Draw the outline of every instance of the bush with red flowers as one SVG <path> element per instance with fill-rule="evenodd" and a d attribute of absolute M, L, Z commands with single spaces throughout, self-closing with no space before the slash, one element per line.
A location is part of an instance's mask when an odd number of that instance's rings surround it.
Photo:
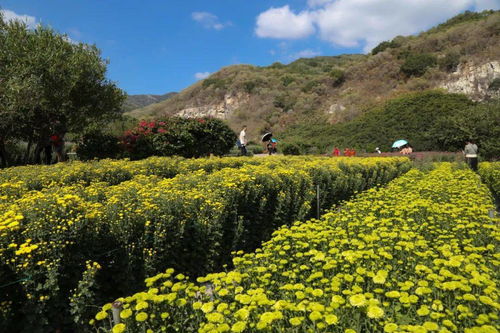
<path fill-rule="evenodd" d="M 196 157 L 207 156 L 211 154 L 220 156 L 226 154 L 233 147 L 236 140 L 236 134 L 230 129 L 228 125 L 221 120 L 213 118 L 188 118 L 171 117 L 160 119 L 140 122 L 137 127 L 126 132 L 122 139 L 122 144 L 131 159 L 139 159 L 154 155 L 159 156 L 169 156 L 176 155 L 186 157 Z"/>

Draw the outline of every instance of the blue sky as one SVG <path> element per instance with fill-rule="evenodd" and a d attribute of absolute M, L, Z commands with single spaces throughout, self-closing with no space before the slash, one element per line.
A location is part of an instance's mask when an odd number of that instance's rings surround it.
<path fill-rule="evenodd" d="M 179 91 L 224 66 L 243 63 L 258 65 L 268 65 L 276 61 L 287 63 L 300 57 L 367 52 L 381 41 L 400 35 L 414 34 L 433 26 L 465 10 L 500 9 L 500 0 L 204 0 L 142 0 L 0 0 L 0 5 L 7 19 L 20 18 L 33 25 L 41 23 L 69 36 L 74 41 L 95 44 L 102 50 L 103 57 L 109 59 L 108 76 L 129 94 L 160 94 L 173 91 Z"/>

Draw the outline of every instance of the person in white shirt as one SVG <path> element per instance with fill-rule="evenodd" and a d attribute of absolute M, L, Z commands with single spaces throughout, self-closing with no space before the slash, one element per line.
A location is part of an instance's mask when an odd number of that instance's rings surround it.
<path fill-rule="evenodd" d="M 468 140 L 464 149 L 464 152 L 467 163 L 473 171 L 477 171 L 478 159 L 478 147 L 472 140 Z"/>
<path fill-rule="evenodd" d="M 239 135 L 239 138 L 240 146 L 241 153 L 244 157 L 247 153 L 246 146 L 247 145 L 246 132 L 247 127 L 248 126 L 244 125 Z"/>

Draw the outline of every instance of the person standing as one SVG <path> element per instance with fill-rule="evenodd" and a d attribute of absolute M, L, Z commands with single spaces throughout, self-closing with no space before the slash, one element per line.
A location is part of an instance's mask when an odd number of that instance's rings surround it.
<path fill-rule="evenodd" d="M 62 134 L 54 134 L 50 136 L 50 141 L 52 145 L 52 147 L 57 156 L 57 162 L 63 162 L 64 160 L 63 149 L 64 151 L 64 142 Z"/>
<path fill-rule="evenodd" d="M 241 153 L 244 157 L 247 153 L 246 144 L 247 146 L 246 131 L 247 127 L 248 126 L 244 125 L 239 135 L 240 147 Z"/>
<path fill-rule="evenodd" d="M 478 161 L 478 147 L 472 140 L 468 140 L 466 143 L 464 150 L 465 157 L 468 165 L 473 171 L 477 171 Z"/>

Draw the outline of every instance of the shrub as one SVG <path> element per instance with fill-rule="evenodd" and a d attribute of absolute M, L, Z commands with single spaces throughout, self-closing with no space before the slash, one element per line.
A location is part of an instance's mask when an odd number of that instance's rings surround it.
<path fill-rule="evenodd" d="M 436 65 L 438 59 L 434 55 L 425 53 L 419 54 L 411 54 L 407 56 L 405 62 L 401 66 L 401 70 L 407 77 L 414 76 L 421 76 L 426 72 L 428 68 Z"/>
<path fill-rule="evenodd" d="M 455 72 L 460 62 L 460 55 L 455 52 L 451 52 L 446 54 L 443 58 L 438 59 L 438 64 L 441 70 L 448 72 Z"/>
<path fill-rule="evenodd" d="M 293 97 L 289 94 L 285 92 L 286 93 L 281 93 L 276 96 L 275 97 L 273 103 L 274 106 L 281 109 L 285 112 L 292 110 L 295 105 L 297 98 Z"/>
<path fill-rule="evenodd" d="M 279 62 L 275 62 L 269 66 L 270 68 L 277 69 L 281 69 L 287 66 L 285 66 L 285 65 Z"/>
<path fill-rule="evenodd" d="M 216 78 L 208 78 L 204 80 L 203 81 L 202 86 L 205 88 L 213 87 L 215 89 L 226 89 L 227 87 L 227 83 L 224 79 Z"/>
<path fill-rule="evenodd" d="M 88 160 L 96 158 L 100 159 L 107 158 L 117 158 L 121 155 L 122 151 L 119 143 L 120 139 L 112 135 L 104 133 L 100 131 L 95 130 L 90 132 L 85 133 L 81 138 L 77 146 L 76 152 L 78 156 L 81 160 Z"/>
<path fill-rule="evenodd" d="M 307 82 L 302 88 L 301 90 L 306 93 L 311 91 L 312 90 L 316 87 L 321 85 L 322 84 L 321 82 L 316 80 L 312 80 L 312 81 Z"/>
<path fill-rule="evenodd" d="M 191 119 L 172 117 L 151 121 L 141 121 L 136 129 L 127 132 L 123 138 L 123 142 L 131 158 L 137 159 L 153 155 L 168 156 L 176 155 L 186 157 L 194 157 L 207 156 L 211 154 L 220 156 L 228 153 L 236 141 L 236 134 L 221 120 L 213 118 L 203 118 Z"/>
<path fill-rule="evenodd" d="M 500 89 L 500 77 L 496 78 L 489 84 L 489 85 L 488 89 L 492 91 L 499 91 Z"/>
<path fill-rule="evenodd" d="M 257 84 L 255 81 L 245 81 L 243 84 L 243 88 L 246 93 L 251 94 L 254 90 L 256 88 Z"/>
<path fill-rule="evenodd" d="M 262 154 L 264 150 L 264 148 L 260 145 L 254 144 L 256 145 L 249 145 L 247 146 L 247 150 L 252 152 L 254 154 Z"/>
<path fill-rule="evenodd" d="M 379 53 L 384 51 L 389 48 L 396 48 L 400 46 L 400 45 L 401 44 L 394 40 L 390 41 L 384 41 L 377 45 L 372 51 L 372 55 L 375 55 Z"/>
<path fill-rule="evenodd" d="M 294 77 L 287 75 L 286 75 L 281 78 L 282 84 L 285 88 L 286 87 L 291 84 L 291 83 L 295 81 Z"/>
<path fill-rule="evenodd" d="M 333 80 L 332 85 L 334 87 L 336 87 L 342 84 L 345 80 L 345 73 L 343 70 L 337 69 L 333 69 L 329 74 L 330 78 Z"/>
<path fill-rule="evenodd" d="M 300 155 L 301 153 L 300 147 L 296 144 L 290 143 L 284 143 L 282 146 L 282 151 L 284 155 Z"/>

